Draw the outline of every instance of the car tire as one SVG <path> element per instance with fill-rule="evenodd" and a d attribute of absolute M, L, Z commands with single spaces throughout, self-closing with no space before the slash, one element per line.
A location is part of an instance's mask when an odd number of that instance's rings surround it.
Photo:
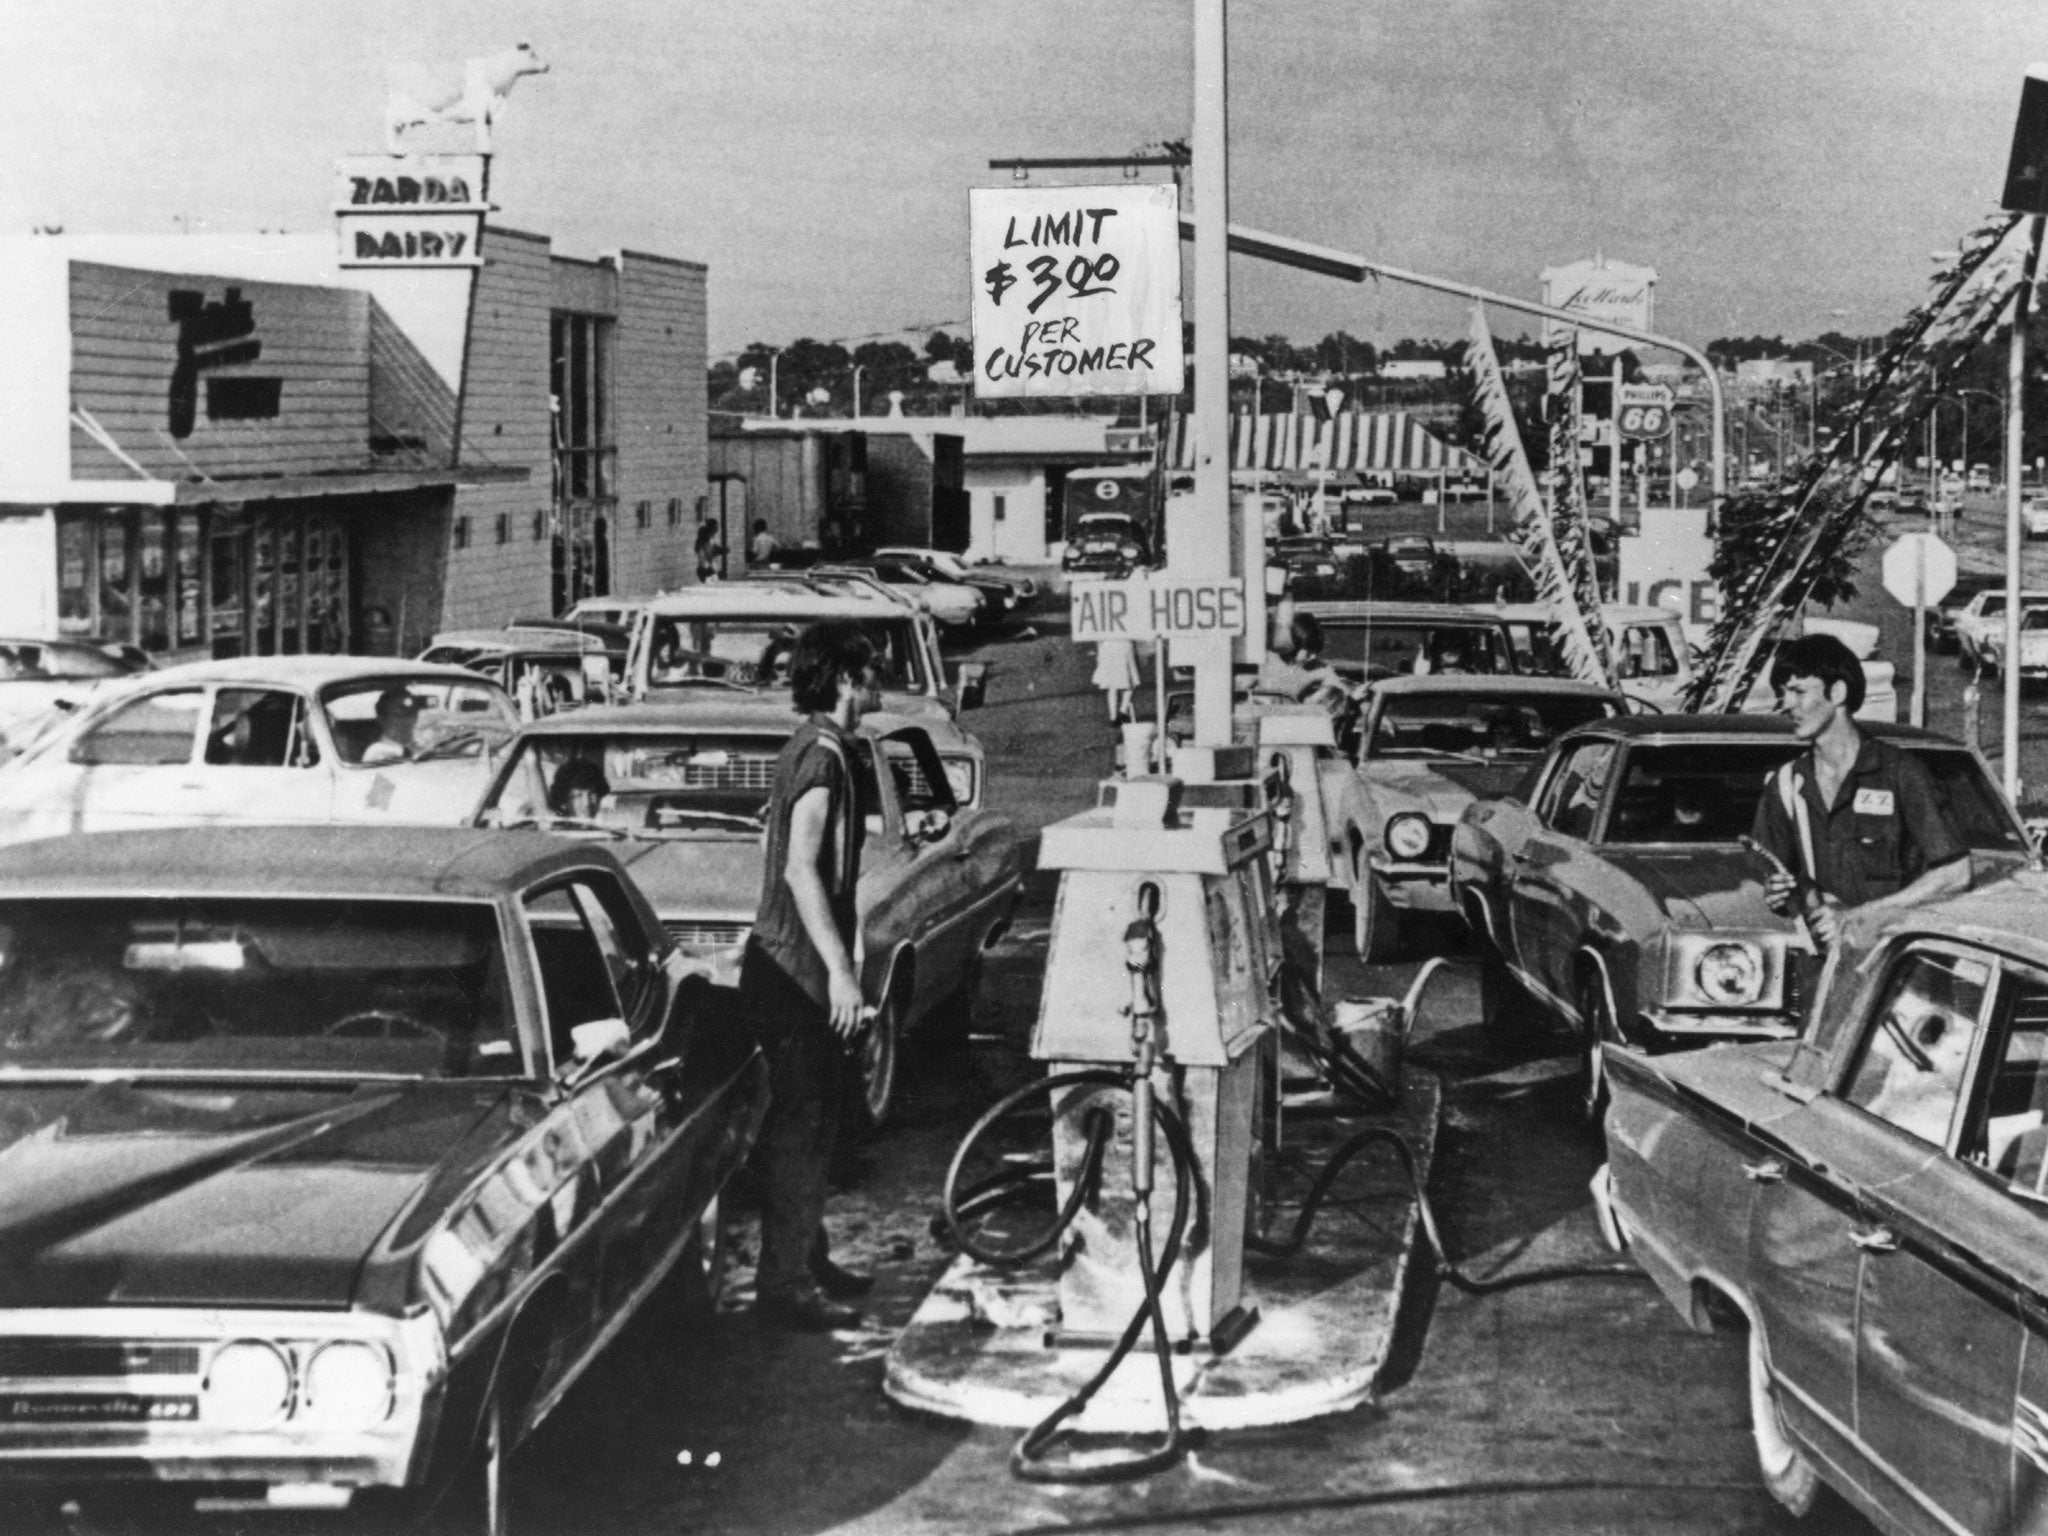
<path fill-rule="evenodd" d="M 1596 1133 L 1603 1133 L 1609 1098 L 1609 1093 L 1600 1046 L 1606 1042 L 1619 1042 L 1622 1038 L 1614 1019 L 1601 973 L 1589 967 L 1582 975 L 1580 989 L 1580 1016 L 1584 1024 L 1586 1062 L 1580 1089 L 1580 1111 L 1584 1124 Z"/>
<path fill-rule="evenodd" d="M 1822 1487 L 1819 1473 L 1784 1426 L 1770 1381 L 1762 1329 L 1751 1326 L 1748 1343 L 1749 1394 L 1753 1436 L 1761 1478 L 1774 1499 L 1796 1518 L 1810 1512 Z"/>
<path fill-rule="evenodd" d="M 858 1074 L 858 1106 L 862 1122 L 869 1129 L 879 1129 L 887 1123 L 895 1104 L 901 1041 L 902 1010 L 900 989 L 893 987 L 861 1034 L 856 1055 Z"/>
<path fill-rule="evenodd" d="M 1353 933 L 1354 952 L 1360 960 L 1369 963 L 1380 963 L 1391 959 L 1399 950 L 1401 914 L 1388 897 L 1383 884 L 1369 867 L 1360 867 L 1352 889 Z"/>

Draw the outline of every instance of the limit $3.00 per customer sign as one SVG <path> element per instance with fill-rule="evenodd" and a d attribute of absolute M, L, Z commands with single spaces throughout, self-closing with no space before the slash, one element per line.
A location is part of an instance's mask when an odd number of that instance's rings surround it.
<path fill-rule="evenodd" d="M 974 387 L 980 397 L 1179 394 L 1184 384 L 1178 195 L 1171 184 L 1031 189 L 970 189 Z"/>

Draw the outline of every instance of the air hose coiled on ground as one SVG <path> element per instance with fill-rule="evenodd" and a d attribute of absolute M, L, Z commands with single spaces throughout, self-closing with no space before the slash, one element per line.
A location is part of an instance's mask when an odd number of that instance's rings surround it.
<path fill-rule="evenodd" d="M 1193 1147 L 1182 1118 L 1169 1104 L 1153 1096 L 1151 1118 L 1164 1133 L 1173 1161 L 1175 1196 L 1172 1216 L 1156 1261 L 1152 1254 L 1147 1222 L 1141 1223 L 1136 1245 L 1146 1297 L 1093 1377 L 1017 1441 L 1010 1460 L 1014 1474 L 1028 1481 L 1074 1483 L 1110 1482 L 1157 1472 L 1177 1462 L 1186 1449 L 1160 1296 L 1161 1278 L 1178 1260 L 1192 1210 L 1200 1199 Z M 1047 1228 L 1021 1247 L 988 1247 L 968 1228 L 969 1219 L 995 1206 L 1020 1186 L 1045 1176 L 1037 1167 L 1010 1168 L 962 1193 L 958 1181 L 972 1151 L 993 1127 L 1042 1095 L 1087 1085 L 1133 1090 L 1136 1069 L 1101 1067 L 1059 1072 L 1012 1092 L 984 1113 L 960 1143 L 948 1171 L 942 1200 L 946 1225 L 963 1253 L 993 1267 L 1014 1267 L 1041 1256 L 1055 1244 L 1094 1191 L 1113 1124 L 1112 1114 L 1098 1103 L 1086 1110 L 1087 1143 L 1071 1194 Z M 1135 1346 L 1150 1320 L 1167 1412 L 1167 1430 L 1162 1442 L 1135 1456 L 1080 1465 L 1053 1465 L 1043 1456 L 1065 1423 L 1085 1407 Z"/>

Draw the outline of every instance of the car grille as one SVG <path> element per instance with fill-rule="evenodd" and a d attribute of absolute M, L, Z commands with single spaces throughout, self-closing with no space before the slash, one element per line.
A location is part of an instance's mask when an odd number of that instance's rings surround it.
<path fill-rule="evenodd" d="M 196 1376 L 200 1368 L 200 1348 L 194 1344 L 93 1339 L 25 1338 L 0 1341 L 0 1383 L 61 1378 L 123 1378 L 145 1376 Z"/>
<path fill-rule="evenodd" d="M 750 925 L 742 924 L 678 920 L 664 921 L 664 928 L 677 943 L 693 947 L 727 947 L 742 944 L 750 933 Z"/>
<path fill-rule="evenodd" d="M 195 1421 L 198 1413 L 202 1350 L 198 1344 L 157 1340 L 27 1337 L 0 1341 L 0 1428 L 56 1424 L 83 1426 Z"/>
<path fill-rule="evenodd" d="M 776 755 L 732 753 L 722 765 L 714 767 L 691 762 L 683 770 L 680 787 L 691 789 L 739 790 L 772 790 Z"/>

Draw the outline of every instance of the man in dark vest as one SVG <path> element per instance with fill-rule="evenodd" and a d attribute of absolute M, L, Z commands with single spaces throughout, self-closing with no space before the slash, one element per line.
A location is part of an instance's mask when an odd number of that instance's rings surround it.
<path fill-rule="evenodd" d="M 853 727 L 876 702 L 873 647 L 857 622 L 827 621 L 813 625 L 796 640 L 790 671 L 794 706 L 806 717 L 779 756 L 767 809 L 766 859 L 759 912 L 742 961 L 741 994 L 771 1060 L 771 1101 L 756 1157 L 763 1187 L 756 1315 L 772 1326 L 817 1332 L 851 1326 L 860 1315 L 844 1302 L 867 1291 L 871 1281 L 831 1262 L 823 1222 L 827 1177 L 848 1087 L 848 1047 L 862 1024 L 863 995 L 854 962 L 855 896 L 864 826 Z"/>

